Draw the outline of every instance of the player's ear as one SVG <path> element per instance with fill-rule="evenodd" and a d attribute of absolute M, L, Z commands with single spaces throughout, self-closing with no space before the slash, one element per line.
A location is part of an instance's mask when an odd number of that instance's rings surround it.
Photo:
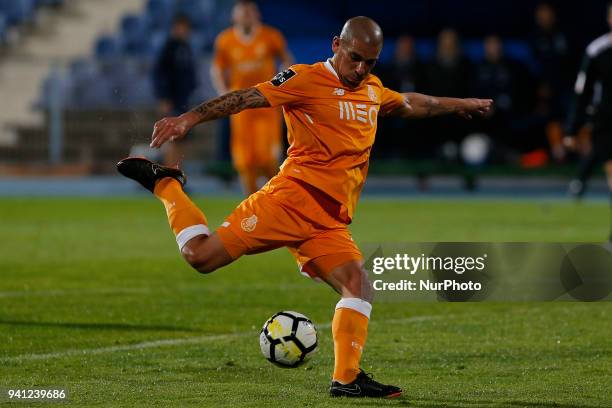
<path fill-rule="evenodd" d="M 340 46 L 340 37 L 336 36 L 334 36 L 332 42 L 332 50 L 334 54 L 337 52 Z"/>

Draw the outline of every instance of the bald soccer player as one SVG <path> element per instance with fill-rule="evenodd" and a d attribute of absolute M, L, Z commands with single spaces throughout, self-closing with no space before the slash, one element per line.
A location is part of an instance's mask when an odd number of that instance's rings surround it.
<path fill-rule="evenodd" d="M 219 94 L 224 94 L 230 91 L 247 88 L 267 80 L 276 73 L 279 61 L 284 69 L 290 66 L 293 59 L 287 48 L 286 42 L 280 31 L 261 23 L 259 9 L 254 1 L 242 0 L 235 4 L 232 11 L 233 26 L 220 33 L 216 39 L 211 74 L 214 86 Z M 269 179 L 278 172 L 278 161 L 282 144 L 282 126 L 280 109 L 276 106 L 255 111 L 247 110 L 234 115 L 230 119 L 231 135 L 230 146 L 233 164 L 239 175 L 244 192 L 249 195 L 257 191 L 257 180 L 261 175 Z"/>
<path fill-rule="evenodd" d="M 185 260 L 200 273 L 209 273 L 245 255 L 287 247 L 296 260 L 301 272 L 325 281 L 340 295 L 332 322 L 335 362 L 330 391 L 331 396 L 362 397 L 396 397 L 402 394 L 401 388 L 376 382 L 360 368 L 360 361 L 367 334 L 371 310 L 372 290 L 360 251 L 352 239 L 348 228 L 367 174 L 369 157 L 376 131 L 378 116 L 398 115 L 408 118 L 420 118 L 446 114 L 456 114 L 466 118 L 486 113 L 492 105 L 492 100 L 440 98 L 414 93 L 401 94 L 384 87 L 379 79 L 370 73 L 380 54 L 383 42 L 382 30 L 374 21 L 366 17 L 354 17 L 346 22 L 340 35 L 332 39 L 333 56 L 326 61 L 308 65 L 296 65 L 253 87 L 234 91 L 204 103 L 178 117 L 169 117 L 155 123 L 151 146 L 157 148 L 167 142 L 179 139 L 195 125 L 249 109 L 282 106 L 288 130 L 289 147 L 288 156 L 277 175 L 260 190 L 243 201 L 214 233 L 209 230 L 205 216 L 182 190 L 186 178 L 181 170 L 161 166 L 144 159 L 128 158 L 118 163 L 118 169 L 122 174 L 139 182 L 162 201 L 181 253 Z"/>

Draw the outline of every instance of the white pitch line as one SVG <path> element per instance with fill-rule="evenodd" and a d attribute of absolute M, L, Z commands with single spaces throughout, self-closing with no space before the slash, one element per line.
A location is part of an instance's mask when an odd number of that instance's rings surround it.
<path fill-rule="evenodd" d="M 34 361 L 75 356 L 96 355 L 101 354 L 164 347 L 168 347 L 191 344 L 197 344 L 212 341 L 221 341 L 250 336 L 255 335 L 254 331 L 224 334 L 200 336 L 194 337 L 156 340 L 126 345 L 114 346 L 85 349 L 72 349 L 54 353 L 36 354 L 24 354 L 16 356 L 1 358 L 0 363 L 7 363 L 23 361 Z M 394 324 L 410 323 L 433 320 L 444 318 L 451 318 L 451 315 L 431 315 L 429 316 L 415 316 L 407 318 L 380 320 L 373 320 L 371 324 L 389 323 Z M 332 323 L 325 323 L 327 324 L 317 325 L 317 329 L 329 329 Z"/>

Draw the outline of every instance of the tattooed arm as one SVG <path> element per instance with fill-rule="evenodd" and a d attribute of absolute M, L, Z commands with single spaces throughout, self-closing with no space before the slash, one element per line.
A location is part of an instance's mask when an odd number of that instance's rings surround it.
<path fill-rule="evenodd" d="M 241 110 L 264 107 L 269 107 L 270 104 L 260 91 L 255 88 L 248 88 L 231 92 L 205 102 L 191 110 L 177 117 L 166 117 L 155 123 L 152 138 L 151 147 L 158 148 L 168 141 L 173 141 L 184 137 L 190 129 L 202 122 L 213 120 L 228 116 L 243 111 Z"/>
<path fill-rule="evenodd" d="M 389 113 L 388 116 L 400 116 L 408 118 L 422 118 L 450 114 L 456 114 L 467 119 L 471 119 L 473 115 L 484 115 L 490 110 L 493 101 L 489 99 L 477 99 L 473 98 L 465 99 L 457 98 L 437 97 L 416 93 L 402 93 L 406 100 L 406 105 Z"/>

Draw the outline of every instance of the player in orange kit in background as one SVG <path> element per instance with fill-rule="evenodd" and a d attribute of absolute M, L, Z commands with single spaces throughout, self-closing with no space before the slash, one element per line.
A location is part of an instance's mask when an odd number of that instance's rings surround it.
<path fill-rule="evenodd" d="M 224 117 L 249 109 L 282 106 L 287 125 L 290 148 L 279 173 L 260 190 L 243 201 L 214 233 L 209 230 L 206 217 L 182 190 L 186 177 L 179 169 L 161 166 L 141 158 L 127 158 L 118 163 L 118 169 L 122 174 L 139 182 L 162 201 L 182 256 L 194 268 L 202 273 L 209 273 L 245 255 L 287 247 L 295 258 L 301 271 L 324 281 L 342 297 L 336 305 L 332 325 L 335 362 L 330 391 L 331 396 L 360 397 L 398 397 L 402 392 L 401 388 L 376 382 L 360 368 L 361 355 L 367 337 L 373 290 L 363 263 L 363 257 L 348 229 L 368 171 L 369 157 L 376 133 L 378 116 L 399 116 L 407 118 L 421 118 L 453 113 L 466 118 L 487 113 L 492 105 L 491 100 L 434 97 L 416 93 L 401 94 L 383 86 L 380 80 L 370 73 L 382 50 L 382 29 L 368 17 L 354 17 L 346 22 L 340 35 L 332 39 L 333 58 L 310 65 L 298 64 L 253 87 L 237 90 L 205 102 L 181 116 L 165 118 L 155 124 L 150 146 L 157 148 L 167 142 L 182 138 L 191 128 L 199 123 Z"/>
<path fill-rule="evenodd" d="M 221 95 L 233 90 L 247 88 L 267 80 L 277 72 L 279 60 L 283 69 L 291 65 L 293 59 L 287 48 L 285 39 L 279 31 L 261 23 L 259 10 L 255 2 L 247 0 L 237 2 L 232 11 L 233 26 L 220 33 L 215 42 L 215 52 L 211 69 L 212 80 L 217 92 Z M 281 115 L 278 108 L 269 108 L 255 111 L 247 110 L 230 117 L 231 133 L 231 153 L 234 166 L 239 174 L 245 192 L 248 196 L 258 190 L 257 182 L 258 176 L 265 176 L 268 180 L 278 172 L 278 161 L 282 144 L 282 130 Z"/>

